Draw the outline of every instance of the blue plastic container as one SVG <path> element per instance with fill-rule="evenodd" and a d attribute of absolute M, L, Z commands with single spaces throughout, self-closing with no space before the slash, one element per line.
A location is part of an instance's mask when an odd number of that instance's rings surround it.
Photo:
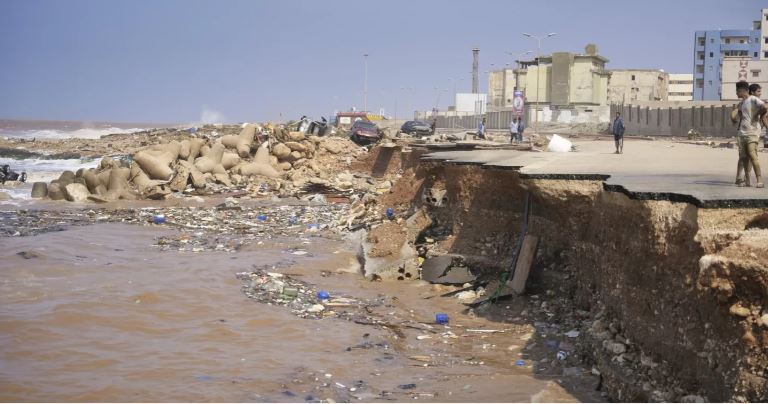
<path fill-rule="evenodd" d="M 443 313 L 439 313 L 435 315 L 436 323 L 439 324 L 448 324 L 449 322 L 449 317 L 447 314 Z"/>
<path fill-rule="evenodd" d="M 387 208 L 386 213 L 388 219 L 390 219 L 390 220 L 394 218 L 394 209 L 392 208 Z"/>
<path fill-rule="evenodd" d="M 319 291 L 317 295 L 318 299 L 322 300 L 326 300 L 330 299 L 330 295 L 329 292 L 322 290 L 320 291 Z"/>
<path fill-rule="evenodd" d="M 161 225 L 166 223 L 166 216 L 163 214 L 158 214 L 154 216 L 153 220 L 155 224 Z"/>
<path fill-rule="evenodd" d="M 257 217 L 259 221 L 263 221 L 262 222 L 267 220 L 267 216 L 262 214 Z"/>

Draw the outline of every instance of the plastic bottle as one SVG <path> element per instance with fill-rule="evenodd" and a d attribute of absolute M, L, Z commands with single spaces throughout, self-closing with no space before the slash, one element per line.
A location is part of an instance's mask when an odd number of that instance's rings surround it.
<path fill-rule="evenodd" d="M 447 314 L 443 313 L 438 313 L 435 315 L 436 323 L 439 324 L 448 324 L 449 322 L 449 317 Z"/>
<path fill-rule="evenodd" d="M 154 216 L 153 221 L 156 224 L 161 225 L 166 223 L 166 216 L 163 214 L 158 214 Z"/>

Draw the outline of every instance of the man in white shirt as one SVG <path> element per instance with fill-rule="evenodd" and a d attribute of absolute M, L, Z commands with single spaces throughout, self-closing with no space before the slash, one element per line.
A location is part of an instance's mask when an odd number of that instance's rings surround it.
<path fill-rule="evenodd" d="M 756 188 L 764 188 L 757 152 L 757 147 L 761 131 L 761 126 L 760 122 L 766 113 L 766 105 L 758 98 L 750 94 L 750 85 L 745 81 L 741 81 L 736 84 L 737 96 L 742 99 L 737 108 L 732 111 L 731 116 L 731 120 L 738 125 L 739 163 L 744 170 L 745 174 L 745 178 L 741 179 L 737 170 L 736 184 L 740 186 L 751 186 L 749 177 L 750 165 L 754 168 L 756 179 Z"/>
<path fill-rule="evenodd" d="M 513 118 L 512 122 L 511 120 L 509 131 L 510 129 L 510 138 L 511 142 L 515 142 L 517 138 L 518 131 L 518 127 L 517 118 Z"/>

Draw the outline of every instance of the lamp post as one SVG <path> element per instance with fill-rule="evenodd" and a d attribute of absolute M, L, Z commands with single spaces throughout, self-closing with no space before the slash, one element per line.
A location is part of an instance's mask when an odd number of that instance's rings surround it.
<path fill-rule="evenodd" d="M 536 104 L 534 118 L 534 134 L 538 134 L 538 111 L 540 102 L 539 95 L 540 80 L 541 62 L 541 40 L 554 36 L 557 33 L 549 33 L 544 37 L 540 37 L 532 35 L 527 33 L 523 33 L 523 36 L 529 37 L 537 40 L 537 75 L 536 98 Z"/>
<path fill-rule="evenodd" d="M 368 76 L 368 70 L 367 59 L 369 55 L 367 53 L 363 55 L 364 57 L 364 112 L 368 112 L 367 105 L 367 94 L 368 82 L 367 84 Z"/>

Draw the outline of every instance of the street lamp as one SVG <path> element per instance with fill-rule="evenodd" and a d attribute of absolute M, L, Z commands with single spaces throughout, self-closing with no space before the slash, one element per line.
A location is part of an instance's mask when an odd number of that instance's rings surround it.
<path fill-rule="evenodd" d="M 541 40 L 554 36 L 557 33 L 548 33 L 544 38 L 525 33 L 522 35 L 537 40 L 537 75 L 536 98 L 536 104 L 534 118 L 534 133 L 538 135 L 538 112 L 540 100 L 539 97 L 540 77 L 541 65 Z"/>
<path fill-rule="evenodd" d="M 367 82 L 368 78 L 368 70 L 367 59 L 369 55 L 367 53 L 363 55 L 364 57 L 364 112 L 368 112 L 367 105 L 367 90 L 368 86 Z"/>

